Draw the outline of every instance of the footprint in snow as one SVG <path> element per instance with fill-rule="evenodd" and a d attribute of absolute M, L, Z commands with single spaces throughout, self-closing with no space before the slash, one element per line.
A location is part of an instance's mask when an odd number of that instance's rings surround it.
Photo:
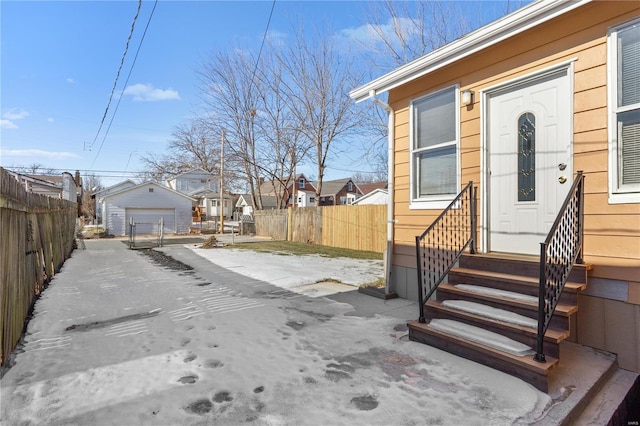
<path fill-rule="evenodd" d="M 198 376 L 194 374 L 195 375 L 190 375 L 182 377 L 178 380 L 180 383 L 185 384 L 193 384 L 197 382 L 198 378 Z"/>

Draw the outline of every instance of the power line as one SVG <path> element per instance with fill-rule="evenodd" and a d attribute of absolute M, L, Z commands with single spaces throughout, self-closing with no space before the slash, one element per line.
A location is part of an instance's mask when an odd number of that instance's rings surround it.
<path fill-rule="evenodd" d="M 128 50 L 130 41 L 132 38 L 134 31 L 136 22 L 140 12 L 142 4 L 142 0 L 139 0 L 137 10 L 132 23 L 129 35 L 127 39 L 124 52 L 121 59 L 120 64 L 117 71 L 115 80 L 110 94 L 109 99 L 98 130 L 95 136 L 93 141 L 90 145 L 90 149 L 94 145 L 105 121 L 108 113 L 113 96 L 117 87 L 117 83 L 119 78 L 122 67 L 123 67 Z"/>
<path fill-rule="evenodd" d="M 252 86 L 258 69 L 259 63 L 265 42 L 269 28 L 276 2 L 276 0 L 273 0 L 268 20 L 263 36 L 261 44 L 256 62 L 251 78 L 248 92 L 251 93 Z"/>
<path fill-rule="evenodd" d="M 334 167 L 329 166 L 325 166 L 326 169 L 328 169 L 336 171 L 348 172 L 352 173 L 373 174 L 377 174 L 381 171 L 363 170 L 345 169 Z"/>
<path fill-rule="evenodd" d="M 81 172 L 90 173 L 110 173 L 127 174 L 132 175 L 144 173 L 143 171 L 137 171 L 115 170 L 102 170 L 80 169 L 73 169 Z M 43 167 L 40 169 L 38 169 L 43 171 L 35 174 L 47 174 L 43 172 L 48 171 L 62 172 L 69 171 L 69 169 Z M 31 170 L 34 168 L 27 166 L 15 166 L 7 167 L 3 166 L 4 169 L 13 170 Z"/>
<path fill-rule="evenodd" d="M 124 86 L 126 88 L 137 60 L 142 44 L 144 40 L 152 18 L 158 2 L 157 0 L 155 2 L 144 30 L 133 60 L 126 79 Z M 115 108 L 115 109 L 101 143 L 99 148 L 93 161 L 90 167 L 91 169 L 101 152 L 103 146 L 109 133 L 112 124 L 114 120 L 122 98 L 122 94 L 121 93 Z"/>

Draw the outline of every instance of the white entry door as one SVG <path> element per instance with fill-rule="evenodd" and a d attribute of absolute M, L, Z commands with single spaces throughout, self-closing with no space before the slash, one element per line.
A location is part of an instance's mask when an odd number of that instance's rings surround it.
<path fill-rule="evenodd" d="M 537 254 L 558 213 L 572 183 L 571 87 L 567 68 L 494 91 L 488 94 L 489 205 L 489 250 L 494 251 L 529 254 Z"/>

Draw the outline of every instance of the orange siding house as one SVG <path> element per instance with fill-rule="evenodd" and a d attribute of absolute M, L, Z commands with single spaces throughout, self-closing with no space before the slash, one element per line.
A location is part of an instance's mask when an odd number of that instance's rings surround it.
<path fill-rule="evenodd" d="M 584 172 L 584 262 L 590 266 L 587 289 L 580 294 L 575 340 L 579 343 L 617 353 L 620 367 L 640 373 L 640 1 L 573 1 L 539 0 L 350 92 L 355 101 L 377 100 L 381 94 L 388 94 L 390 160 L 389 164 L 390 220 L 389 239 L 390 265 L 386 291 L 417 301 L 417 288 L 415 236 L 420 235 L 470 180 L 478 187 L 477 232 L 477 251 L 537 255 L 546 236 L 578 171 Z"/>

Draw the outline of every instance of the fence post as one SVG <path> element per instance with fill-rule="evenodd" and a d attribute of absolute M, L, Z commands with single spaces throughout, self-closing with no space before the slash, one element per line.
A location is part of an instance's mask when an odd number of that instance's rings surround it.
<path fill-rule="evenodd" d="M 288 207 L 287 226 L 287 241 L 292 241 L 293 239 L 292 221 L 293 211 L 292 207 Z"/>
<path fill-rule="evenodd" d="M 470 214 L 471 224 L 470 222 L 471 230 L 471 238 L 470 253 L 475 255 L 477 246 L 476 245 L 477 228 L 476 207 L 477 209 L 476 200 L 476 187 L 473 187 L 473 183 L 474 182 L 470 181 L 471 188 L 470 189 Z"/>
<path fill-rule="evenodd" d="M 418 281 L 418 293 L 419 315 L 419 323 L 426 323 L 424 312 L 424 302 L 425 304 L 424 295 L 423 282 L 422 278 L 423 272 L 421 266 L 421 240 L 420 236 L 416 236 L 415 240 L 416 242 L 417 273 Z"/>
<path fill-rule="evenodd" d="M 538 324 L 536 348 L 536 353 L 534 356 L 534 360 L 538 362 L 544 363 L 546 359 L 543 351 L 545 326 L 545 307 L 546 277 L 545 271 L 546 259 L 546 253 L 547 245 L 543 241 L 540 245 L 540 258 L 539 281 L 538 320 Z"/>

